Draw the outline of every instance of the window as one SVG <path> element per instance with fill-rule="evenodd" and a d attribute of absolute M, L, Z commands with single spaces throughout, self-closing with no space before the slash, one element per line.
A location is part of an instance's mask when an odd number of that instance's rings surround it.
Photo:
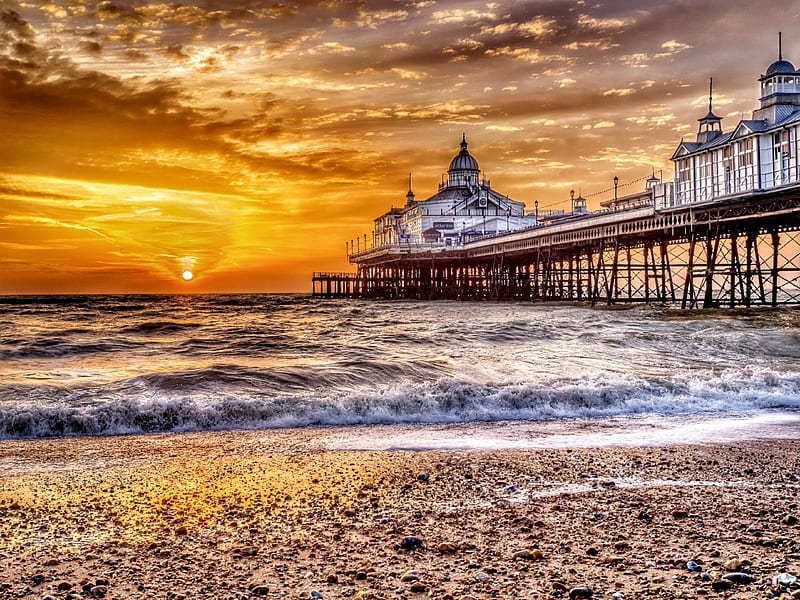
<path fill-rule="evenodd" d="M 732 194 L 734 190 L 734 183 L 735 177 L 734 173 L 736 168 L 734 154 L 734 146 L 732 144 L 724 147 L 722 152 L 723 158 L 724 194 Z"/>
<path fill-rule="evenodd" d="M 738 163 L 740 167 L 752 166 L 753 162 L 752 147 L 753 138 L 748 138 L 737 143 Z"/>
<path fill-rule="evenodd" d="M 788 182 L 790 154 L 790 140 L 789 131 L 785 130 L 773 134 L 773 159 L 774 177 L 775 185 L 779 185 Z"/>

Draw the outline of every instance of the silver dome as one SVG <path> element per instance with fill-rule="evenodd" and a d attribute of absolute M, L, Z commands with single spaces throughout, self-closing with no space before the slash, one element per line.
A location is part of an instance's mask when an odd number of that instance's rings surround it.
<path fill-rule="evenodd" d="M 479 172 L 480 169 L 476 160 L 468 151 L 468 144 L 464 136 L 462 136 L 461 149 L 458 155 L 453 158 L 450 164 L 448 171 L 450 174 L 454 171 L 470 171 Z"/>
<path fill-rule="evenodd" d="M 793 74 L 796 72 L 794 66 L 789 62 L 785 60 L 778 60 L 771 64 L 767 69 L 766 76 L 770 76 L 776 74 Z"/>

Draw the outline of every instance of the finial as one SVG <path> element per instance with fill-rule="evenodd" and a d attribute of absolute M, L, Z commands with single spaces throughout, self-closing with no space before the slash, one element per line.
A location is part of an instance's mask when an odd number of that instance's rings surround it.
<path fill-rule="evenodd" d="M 713 89 L 713 77 L 709 77 L 709 113 L 713 113 L 712 109 Z"/>
<path fill-rule="evenodd" d="M 413 173 L 409 172 L 409 191 L 413 190 L 412 189 L 412 174 Z"/>
<path fill-rule="evenodd" d="M 779 55 L 778 60 L 782 60 L 782 32 L 779 32 Z"/>
<path fill-rule="evenodd" d="M 466 140 L 465 133 L 462 133 L 462 141 L 460 145 L 462 150 L 462 152 L 466 152 L 468 144 Z"/>

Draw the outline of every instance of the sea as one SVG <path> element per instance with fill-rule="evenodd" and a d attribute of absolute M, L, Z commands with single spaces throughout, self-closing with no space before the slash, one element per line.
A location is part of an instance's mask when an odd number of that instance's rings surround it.
<path fill-rule="evenodd" d="M 597 306 L 518 303 L 331 300 L 300 295 L 0 296 L 0 439 L 98 436 L 296 428 L 355 432 L 336 438 L 349 449 L 523 447 L 699 442 L 726 439 L 797 436 L 800 431 L 800 307 L 688 311 L 669 306 Z"/>

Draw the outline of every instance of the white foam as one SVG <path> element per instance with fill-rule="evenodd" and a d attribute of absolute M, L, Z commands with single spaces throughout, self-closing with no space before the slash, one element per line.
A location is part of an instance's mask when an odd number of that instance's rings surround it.
<path fill-rule="evenodd" d="M 523 421 L 439 426 L 358 428 L 350 431 L 358 435 L 328 442 L 326 448 L 340 450 L 377 450 L 390 451 L 520 449 L 627 447 L 651 447 L 671 445 L 720 443 L 760 439 L 797 439 L 800 435 L 800 413 L 793 412 L 746 413 L 735 416 L 679 415 L 638 418 L 626 418 L 558 421 L 548 423 Z"/>

